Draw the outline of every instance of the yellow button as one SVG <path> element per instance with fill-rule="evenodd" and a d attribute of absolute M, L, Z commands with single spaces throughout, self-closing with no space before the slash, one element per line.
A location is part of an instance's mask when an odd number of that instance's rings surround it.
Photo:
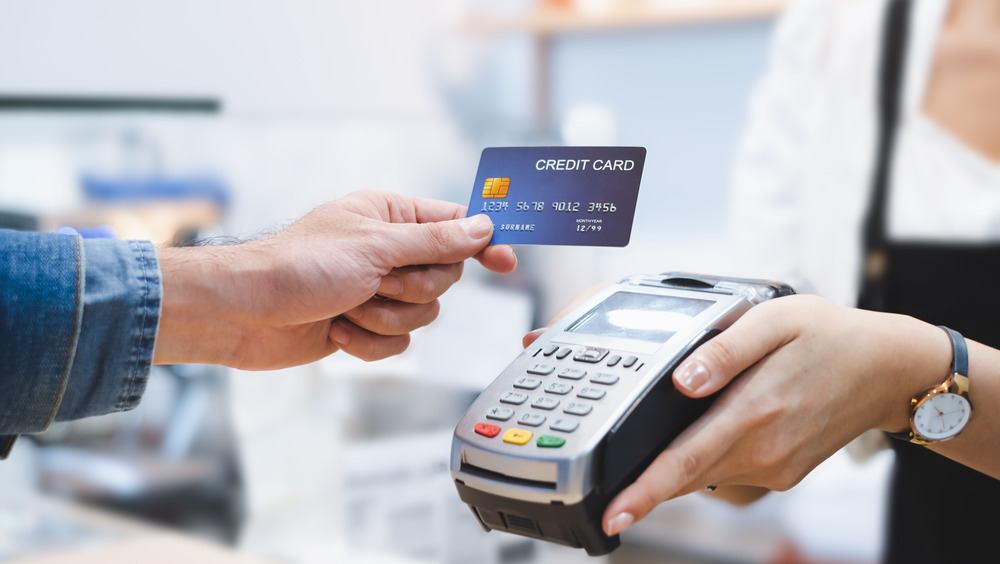
<path fill-rule="evenodd" d="M 522 445 L 526 444 L 532 439 L 532 432 L 523 429 L 511 428 L 506 431 L 502 437 L 504 442 L 513 444 Z"/>

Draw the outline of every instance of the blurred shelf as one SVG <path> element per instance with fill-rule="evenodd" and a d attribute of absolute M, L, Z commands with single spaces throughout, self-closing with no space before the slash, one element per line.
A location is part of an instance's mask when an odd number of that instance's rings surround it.
<path fill-rule="evenodd" d="M 478 16 L 467 23 L 467 30 L 472 33 L 483 34 L 529 33 L 544 36 L 671 27 L 762 19 L 775 17 L 789 4 L 790 0 L 677 0 L 670 2 L 609 2 L 606 8 L 584 9 L 569 7 L 554 7 L 543 4 L 532 12 L 521 15 Z"/>
<path fill-rule="evenodd" d="M 173 245 L 187 243 L 191 235 L 219 224 L 223 210 L 217 203 L 206 198 L 185 199 L 151 199 L 147 201 L 93 203 L 62 212 L 38 218 L 38 229 L 42 231 L 55 231 L 59 226 L 92 227 L 106 224 L 113 227 L 121 240 L 147 240 L 156 245 Z"/>
<path fill-rule="evenodd" d="M 535 119 L 542 130 L 551 127 L 550 90 L 551 43 L 560 37 L 572 35 L 640 30 L 663 30 L 689 26 L 751 21 L 774 18 L 784 10 L 792 0 L 537 0 L 537 7 L 522 14 L 479 14 L 466 21 L 463 27 L 467 34 L 479 36 L 514 34 L 528 34 L 534 41 L 534 73 L 533 101 Z"/>
<path fill-rule="evenodd" d="M 24 93 L 20 94 L 0 93 L 0 112 L 133 112 L 218 114 L 223 106 L 218 99 L 207 97 L 109 96 L 105 95 L 59 95 L 39 93 Z"/>

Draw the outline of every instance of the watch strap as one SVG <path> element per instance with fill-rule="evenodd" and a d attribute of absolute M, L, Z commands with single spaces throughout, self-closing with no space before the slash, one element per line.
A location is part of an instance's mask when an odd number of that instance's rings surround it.
<path fill-rule="evenodd" d="M 952 356 L 951 371 L 952 374 L 957 374 L 968 377 L 968 349 L 967 344 L 964 338 L 959 332 L 944 326 L 938 326 L 948 334 L 951 341 L 953 354 Z"/>

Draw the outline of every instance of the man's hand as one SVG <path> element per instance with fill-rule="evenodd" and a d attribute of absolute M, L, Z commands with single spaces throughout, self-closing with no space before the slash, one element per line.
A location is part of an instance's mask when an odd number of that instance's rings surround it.
<path fill-rule="evenodd" d="M 436 200 L 413 198 L 390 193 L 357 192 L 317 208 L 290 226 L 268 238 L 229 247 L 161 248 L 160 263 L 163 280 L 163 307 L 154 360 L 158 364 L 197 362 L 221 364 L 246 369 L 272 369 L 308 363 L 340 350 L 369 361 L 401 353 L 409 344 L 409 332 L 430 323 L 438 314 L 438 298 L 461 277 L 464 259 L 474 257 L 490 270 L 503 274 L 515 270 L 516 258 L 510 246 L 487 246 L 494 230 L 488 216 L 465 217 L 465 206 Z"/>

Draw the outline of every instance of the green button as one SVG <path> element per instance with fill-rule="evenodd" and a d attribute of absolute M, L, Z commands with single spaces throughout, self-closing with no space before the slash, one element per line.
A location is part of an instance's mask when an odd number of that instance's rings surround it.
<path fill-rule="evenodd" d="M 565 443 L 565 438 L 548 435 L 539 436 L 536 444 L 540 447 L 551 448 L 557 448 L 563 446 Z"/>

